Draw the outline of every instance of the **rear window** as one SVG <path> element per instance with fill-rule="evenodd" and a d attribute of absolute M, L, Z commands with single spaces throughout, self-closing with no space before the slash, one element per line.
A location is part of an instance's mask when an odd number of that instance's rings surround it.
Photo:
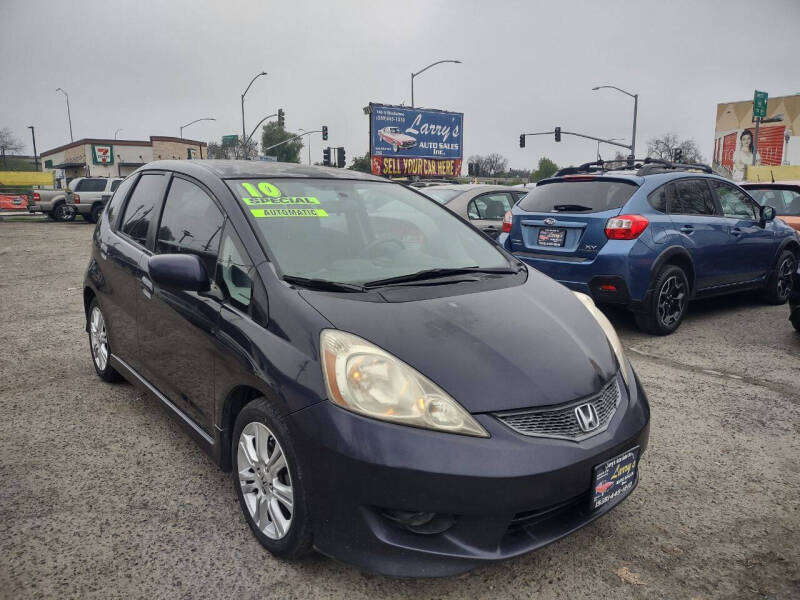
<path fill-rule="evenodd" d="M 107 180 L 103 179 L 84 179 L 79 182 L 75 188 L 75 191 L 80 192 L 97 192 L 105 190 Z"/>
<path fill-rule="evenodd" d="M 453 198 L 461 192 L 458 190 L 429 188 L 427 189 L 421 190 L 424 194 L 442 204 L 446 204 Z"/>
<path fill-rule="evenodd" d="M 530 191 L 519 203 L 520 208 L 529 212 L 600 212 L 621 208 L 639 188 L 636 184 L 617 181 L 590 180 L 584 181 L 557 180 L 551 183 L 540 185 Z"/>

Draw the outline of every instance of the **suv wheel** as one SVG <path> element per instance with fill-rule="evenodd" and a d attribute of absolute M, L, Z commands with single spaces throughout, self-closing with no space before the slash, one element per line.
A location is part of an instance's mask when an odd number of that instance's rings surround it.
<path fill-rule="evenodd" d="M 666 265 L 659 273 L 655 281 L 654 290 L 650 305 L 645 312 L 636 314 L 636 322 L 640 329 L 646 332 L 657 335 L 667 335 L 675 331 L 680 325 L 686 313 L 689 297 L 689 283 L 685 273 L 680 267 L 673 265 Z"/>
<path fill-rule="evenodd" d="M 55 206 L 52 213 L 53 215 L 53 219 L 59 222 L 69 222 L 74 221 L 75 217 L 75 211 L 62 202 Z"/>
<path fill-rule="evenodd" d="M 292 437 L 282 415 L 264 398 L 258 398 L 246 405 L 237 417 L 232 442 L 233 481 L 242 511 L 252 531 L 260 543 L 273 554 L 281 558 L 294 559 L 310 552 L 312 545 L 312 533 L 306 502 L 305 484 L 302 471 L 292 444 Z"/>
<path fill-rule="evenodd" d="M 91 223 L 97 223 L 101 217 L 104 207 L 101 203 L 95 203 L 92 207 L 89 215 L 87 220 Z"/>
<path fill-rule="evenodd" d="M 761 296 L 765 302 L 775 305 L 781 305 L 787 302 L 792 289 L 792 282 L 794 273 L 797 268 L 797 259 L 793 253 L 789 250 L 784 250 L 779 257 L 774 270 L 768 278 L 766 283 L 761 292 Z"/>
<path fill-rule="evenodd" d="M 104 316 L 95 298 L 90 304 L 88 320 L 90 349 L 95 369 L 98 375 L 106 382 L 117 382 L 122 380 L 121 376 L 110 364 L 110 346 L 108 340 L 106 324 Z"/>

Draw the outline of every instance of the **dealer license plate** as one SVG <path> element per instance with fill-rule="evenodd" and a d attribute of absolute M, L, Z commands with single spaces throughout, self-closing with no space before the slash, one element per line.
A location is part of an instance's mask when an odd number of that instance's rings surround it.
<path fill-rule="evenodd" d="M 601 464 L 594 467 L 591 508 L 596 509 L 612 501 L 621 499 L 631 491 L 636 481 L 638 462 L 639 448 L 638 446 Z"/>
<path fill-rule="evenodd" d="M 565 229 L 557 228 L 540 228 L 538 234 L 538 244 L 542 246 L 563 247 L 565 243 Z"/>

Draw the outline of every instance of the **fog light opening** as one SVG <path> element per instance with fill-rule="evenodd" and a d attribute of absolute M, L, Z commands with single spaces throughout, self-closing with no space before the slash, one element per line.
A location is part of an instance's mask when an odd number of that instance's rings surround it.
<path fill-rule="evenodd" d="M 454 515 L 431 513 L 433 512 L 417 512 L 386 509 L 381 510 L 383 516 L 398 526 L 414 533 L 426 535 L 430 535 L 442 533 L 452 527 L 456 520 Z"/>

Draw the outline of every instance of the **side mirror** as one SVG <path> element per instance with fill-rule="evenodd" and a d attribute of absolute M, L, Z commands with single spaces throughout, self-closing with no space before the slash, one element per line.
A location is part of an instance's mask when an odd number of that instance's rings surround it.
<path fill-rule="evenodd" d="M 154 283 L 163 287 L 186 291 L 207 292 L 210 288 L 210 279 L 200 258 L 193 254 L 165 254 L 150 257 L 148 264 L 150 276 Z"/>
<path fill-rule="evenodd" d="M 763 206 L 761 212 L 761 220 L 765 223 L 774 220 L 776 215 L 774 207 L 770 206 Z"/>

